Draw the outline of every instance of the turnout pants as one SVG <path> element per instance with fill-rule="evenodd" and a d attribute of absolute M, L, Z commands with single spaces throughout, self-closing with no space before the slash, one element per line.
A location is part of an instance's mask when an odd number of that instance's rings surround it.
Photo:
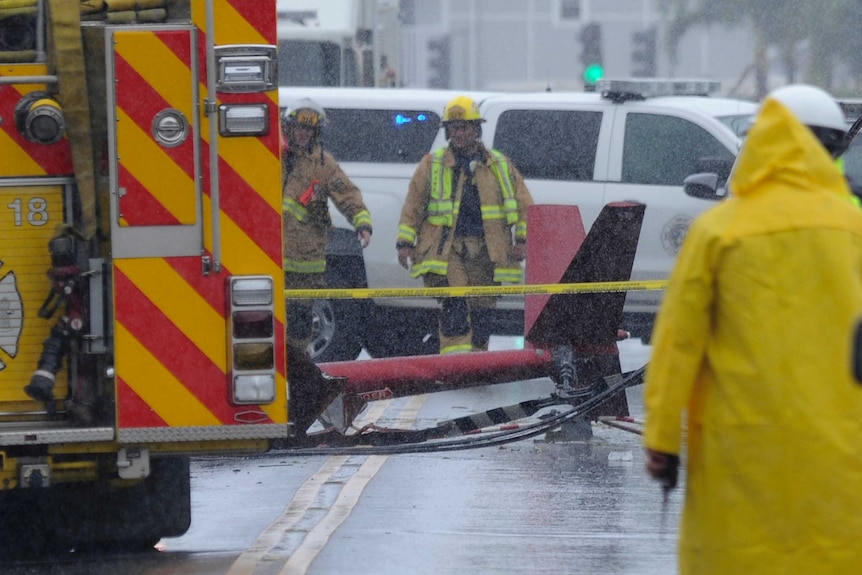
<path fill-rule="evenodd" d="M 487 350 L 491 329 L 491 311 L 495 305 L 495 297 L 457 297 L 440 299 L 442 306 L 439 324 L 440 354 L 449 353 Z M 453 241 L 451 251 L 448 258 L 448 272 L 445 277 L 437 274 L 424 274 L 423 279 L 426 287 L 458 287 L 500 285 L 493 281 L 494 268 L 486 247 L 484 237 L 456 237 Z"/>

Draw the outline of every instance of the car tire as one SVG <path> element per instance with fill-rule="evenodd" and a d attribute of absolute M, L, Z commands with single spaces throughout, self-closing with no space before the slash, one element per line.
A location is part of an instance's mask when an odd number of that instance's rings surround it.
<path fill-rule="evenodd" d="M 439 337 L 437 329 L 437 309 L 416 309 L 376 306 L 371 314 L 373 319 L 366 327 L 365 340 L 365 348 L 372 357 L 379 358 L 425 355 L 433 355 L 439 353 Z"/>
<path fill-rule="evenodd" d="M 308 346 L 308 354 L 314 362 L 319 363 L 355 360 L 361 352 L 362 346 L 359 331 L 362 322 L 360 308 L 355 302 L 344 300 L 315 300 L 312 307 L 312 339 Z"/>

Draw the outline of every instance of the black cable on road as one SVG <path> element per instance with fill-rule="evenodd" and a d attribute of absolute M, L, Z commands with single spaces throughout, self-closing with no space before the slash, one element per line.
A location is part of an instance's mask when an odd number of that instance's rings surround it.
<path fill-rule="evenodd" d="M 622 375 L 623 379 L 565 412 L 550 416 L 538 422 L 514 429 L 486 433 L 480 435 L 460 436 L 455 438 L 434 440 L 423 439 L 438 432 L 438 428 L 397 431 L 401 438 L 420 438 L 421 440 L 402 443 L 278 449 L 268 453 L 273 454 L 299 456 L 368 455 L 385 455 L 452 451 L 502 445 L 543 434 L 564 423 L 587 414 L 612 396 L 628 388 L 642 383 L 647 365 Z M 358 441 L 374 441 L 369 437 L 375 434 L 352 436 Z M 568 405 L 561 398 L 559 405 Z M 384 436 L 391 432 L 377 432 Z"/>

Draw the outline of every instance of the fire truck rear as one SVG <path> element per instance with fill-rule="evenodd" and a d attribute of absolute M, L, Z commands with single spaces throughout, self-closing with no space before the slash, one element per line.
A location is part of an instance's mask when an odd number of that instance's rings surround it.
<path fill-rule="evenodd" d="M 276 77 L 276 13 L 275 0 L 0 0 L 0 507 L 0 546 L 152 545 L 162 537 L 183 534 L 190 523 L 190 454 L 261 451 L 289 436 L 285 360 L 281 227 L 281 198 Z"/>

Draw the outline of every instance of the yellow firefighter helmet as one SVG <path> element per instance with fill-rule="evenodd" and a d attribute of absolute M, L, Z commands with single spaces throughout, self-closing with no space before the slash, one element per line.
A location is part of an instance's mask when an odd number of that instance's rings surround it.
<path fill-rule="evenodd" d="M 443 113 L 442 121 L 444 125 L 450 122 L 482 122 L 486 121 L 481 117 L 476 101 L 466 96 L 462 95 L 453 99 L 446 104 Z"/>

